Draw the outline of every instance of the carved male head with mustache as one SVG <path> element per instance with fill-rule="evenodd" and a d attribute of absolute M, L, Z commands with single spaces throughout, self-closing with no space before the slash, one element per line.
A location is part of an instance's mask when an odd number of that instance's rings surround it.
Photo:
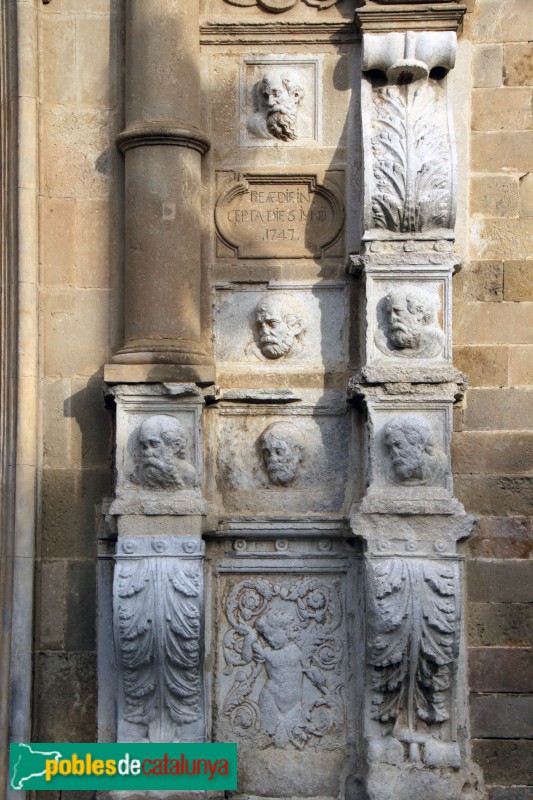
<path fill-rule="evenodd" d="M 255 311 L 255 319 L 258 335 L 258 348 L 264 357 L 270 359 L 278 359 L 288 355 L 298 355 L 303 349 L 301 338 L 305 330 L 305 312 L 299 301 L 294 297 L 285 293 L 275 292 L 263 296 Z"/>
<path fill-rule="evenodd" d="M 387 319 L 386 340 L 381 330 L 376 333 L 376 342 L 379 348 L 384 352 L 406 357 L 432 357 L 442 354 L 444 343 L 444 336 L 439 326 L 437 318 L 437 302 L 435 298 L 418 287 L 406 287 L 393 290 L 385 297 L 385 307 Z"/>
<path fill-rule="evenodd" d="M 269 134 L 274 137 L 283 141 L 295 140 L 297 136 L 297 116 L 298 108 L 304 96 L 304 90 L 298 83 L 294 75 L 287 73 L 279 75 L 273 72 L 267 72 L 259 83 L 258 92 L 261 102 L 266 114 L 266 127 Z"/>
<path fill-rule="evenodd" d="M 186 460 L 187 440 L 187 434 L 182 424 L 175 418 L 169 415 L 154 415 L 144 421 L 138 431 L 138 444 L 141 455 L 141 459 L 132 476 L 133 481 L 140 484 L 143 488 L 155 490 L 168 490 L 194 487 L 196 481 L 196 472 L 193 466 Z"/>

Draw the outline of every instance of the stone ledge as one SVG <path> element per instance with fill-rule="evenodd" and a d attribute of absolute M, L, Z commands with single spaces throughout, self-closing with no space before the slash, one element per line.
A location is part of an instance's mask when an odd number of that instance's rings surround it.
<path fill-rule="evenodd" d="M 362 33 L 383 33 L 391 31 L 415 30 L 448 31 L 457 31 L 467 10 L 466 5 L 455 5 L 437 6 L 433 3 L 422 3 L 424 4 L 391 6 L 373 5 L 357 9 L 355 16 L 356 22 Z"/>

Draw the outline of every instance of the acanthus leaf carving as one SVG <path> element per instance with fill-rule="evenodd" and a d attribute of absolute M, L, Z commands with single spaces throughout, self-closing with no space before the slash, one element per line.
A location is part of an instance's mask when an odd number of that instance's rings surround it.
<path fill-rule="evenodd" d="M 373 226 L 396 232 L 419 232 L 437 228 L 449 228 L 453 227 L 452 194 L 452 164 L 449 135 L 436 91 L 431 85 L 409 86 L 390 86 L 378 91 L 373 99 L 373 128 L 372 141 L 373 163 L 373 186 L 371 199 Z"/>
<path fill-rule="evenodd" d="M 406 712 L 408 728 L 412 732 L 416 729 L 416 716 L 429 725 L 446 721 L 449 716 L 449 691 L 457 644 L 458 616 L 457 602 L 458 588 L 458 571 L 456 565 L 410 559 L 383 559 L 369 568 L 369 595 L 372 606 L 371 611 L 368 646 L 368 662 L 373 669 L 372 684 L 375 693 L 372 700 L 374 709 L 371 717 L 385 723 L 394 722 L 402 711 Z"/>
<path fill-rule="evenodd" d="M 201 686 L 200 663 L 200 597 L 201 577 L 198 563 L 171 557 L 155 558 L 146 557 L 118 563 L 115 596 L 115 610 L 117 618 L 117 633 L 124 699 L 123 718 L 128 722 L 146 725 L 151 730 L 165 731 L 164 736 L 175 735 L 176 730 L 169 731 L 164 718 L 168 717 L 176 727 L 199 720 Z M 157 740 L 158 734 L 149 734 L 149 738 Z"/>

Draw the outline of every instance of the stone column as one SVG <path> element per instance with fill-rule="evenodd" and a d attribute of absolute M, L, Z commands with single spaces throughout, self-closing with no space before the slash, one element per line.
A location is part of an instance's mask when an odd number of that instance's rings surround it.
<path fill-rule="evenodd" d="M 363 35 L 362 111 L 364 159 L 364 231 L 361 255 L 352 259 L 352 271 L 361 273 L 365 294 L 363 367 L 350 383 L 352 396 L 365 412 L 367 493 L 351 510 L 352 531 L 366 541 L 366 669 L 363 725 L 367 800 L 430 798 L 437 800 L 485 797 L 481 774 L 469 758 L 465 661 L 462 638 L 462 595 L 461 562 L 455 543 L 470 534 L 473 522 L 453 495 L 450 464 L 452 404 L 464 391 L 465 378 L 451 364 L 451 278 L 459 262 L 453 251 L 456 208 L 456 159 L 447 73 L 455 66 L 456 28 L 464 8 L 453 3 L 396 5 L 390 0 L 366 5 L 356 13 Z"/>
<path fill-rule="evenodd" d="M 114 365 L 137 365 L 133 368 L 108 367 L 106 378 L 112 381 L 129 380 L 191 380 L 210 383 L 214 378 L 214 370 L 202 339 L 201 298 L 203 283 L 201 252 L 201 158 L 210 145 L 200 129 L 199 28 L 198 0 L 129 0 L 126 6 L 126 125 L 116 142 L 125 155 L 126 215 L 125 248 L 125 344 L 112 360 Z M 168 365 L 158 369 L 148 365 Z"/>

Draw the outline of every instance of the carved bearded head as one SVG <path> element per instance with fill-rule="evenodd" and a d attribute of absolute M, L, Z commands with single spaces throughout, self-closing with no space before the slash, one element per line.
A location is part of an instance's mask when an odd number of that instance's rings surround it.
<path fill-rule="evenodd" d="M 138 431 L 138 444 L 141 455 L 141 459 L 135 474 L 137 480 L 144 488 L 155 489 L 181 488 L 193 485 L 195 480 L 195 469 L 185 460 L 187 444 L 187 436 L 183 425 L 176 419 L 168 415 L 154 415 L 143 422 Z"/>
<path fill-rule="evenodd" d="M 266 115 L 266 124 L 268 132 L 274 137 L 284 141 L 297 139 L 296 125 L 298 108 L 304 96 L 304 90 L 298 83 L 294 75 L 287 73 L 279 75 L 273 72 L 267 72 L 263 77 L 259 86 L 259 93 Z"/>
<path fill-rule="evenodd" d="M 384 442 L 386 450 L 391 461 L 395 477 L 400 483 L 428 483 L 436 474 L 437 470 L 442 470 L 445 455 L 435 445 L 433 432 L 428 422 L 422 417 L 415 415 L 406 415 L 391 419 L 384 428 Z"/>
<path fill-rule="evenodd" d="M 277 422 L 267 427 L 258 440 L 260 450 L 265 468 L 271 482 L 276 485 L 287 486 L 294 480 L 298 473 L 305 454 L 305 449 L 300 440 L 296 426 L 291 423 Z"/>
<path fill-rule="evenodd" d="M 277 359 L 292 353 L 300 352 L 302 348 L 300 338 L 305 330 L 305 312 L 298 300 L 290 295 L 277 292 L 263 296 L 255 311 L 255 319 L 258 335 L 258 346 L 264 356 L 269 359 Z"/>
<path fill-rule="evenodd" d="M 428 326 L 434 326 L 436 322 L 436 314 L 435 303 L 432 297 L 424 291 L 414 288 L 415 289 L 403 290 L 399 289 L 388 294 L 386 298 L 386 306 L 389 325 L 389 338 L 393 346 L 399 349 L 410 349 L 417 350 L 420 346 L 421 338 Z"/>

